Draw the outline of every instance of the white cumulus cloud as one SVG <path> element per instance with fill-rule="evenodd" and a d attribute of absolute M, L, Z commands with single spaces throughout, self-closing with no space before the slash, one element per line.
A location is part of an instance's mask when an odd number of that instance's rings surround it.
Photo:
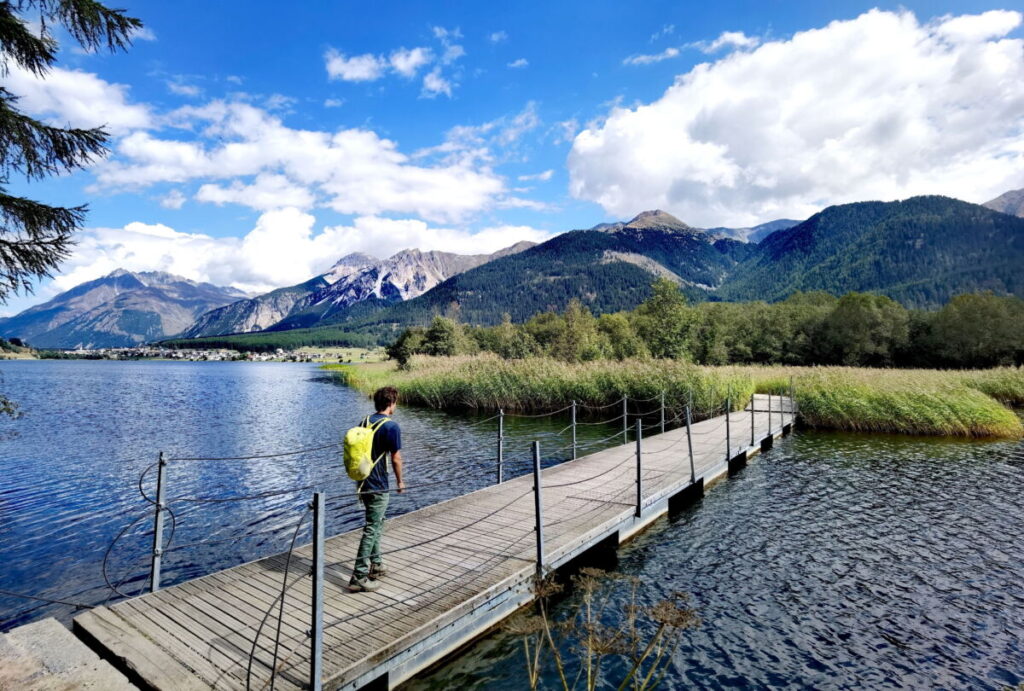
<path fill-rule="evenodd" d="M 526 58 L 519 58 L 507 64 L 507 67 L 514 69 L 525 68 L 530 64 Z"/>
<path fill-rule="evenodd" d="M 196 200 L 221 205 L 228 203 L 240 204 L 261 210 L 270 210 L 286 207 L 294 207 L 308 210 L 315 202 L 315 197 L 307 188 L 295 184 L 286 177 L 278 174 L 261 174 L 256 176 L 254 182 L 247 185 L 237 180 L 226 186 L 209 183 L 201 186 L 195 196 Z"/>
<path fill-rule="evenodd" d="M 374 81 L 384 76 L 389 63 L 384 58 L 370 54 L 366 54 L 348 57 L 344 54 L 331 48 L 324 54 L 325 64 L 329 79 L 348 81 Z"/>
<path fill-rule="evenodd" d="M 702 51 L 709 54 L 717 52 L 724 48 L 734 48 L 747 49 L 756 47 L 761 41 L 758 37 L 748 36 L 742 32 L 732 31 L 727 31 L 722 33 L 714 40 L 709 42 L 703 41 L 690 44 L 689 45 Z"/>
<path fill-rule="evenodd" d="M 441 67 L 435 67 L 432 71 L 426 74 L 423 81 L 423 86 L 422 93 L 424 97 L 433 98 L 441 94 L 451 97 L 452 95 L 453 84 L 450 80 L 442 76 Z"/>
<path fill-rule="evenodd" d="M 364 129 L 342 129 L 332 132 L 291 129 L 278 118 L 248 103 L 215 101 L 204 106 L 179 108 L 170 119 L 182 126 L 201 127 L 202 138 L 185 141 L 159 138 L 147 132 L 134 132 L 118 142 L 115 159 L 96 165 L 96 190 L 131 189 L 163 182 L 180 183 L 201 178 L 206 184 L 196 198 L 201 201 L 246 204 L 260 210 L 288 206 L 308 207 L 315 195 L 323 204 L 344 214 L 375 215 L 385 213 L 413 214 L 432 221 L 456 221 L 490 207 L 505 190 L 503 179 L 486 166 L 468 158 L 418 166 L 398 149 L 397 143 Z M 528 114 L 523 121 L 515 120 L 509 127 L 520 129 L 530 124 Z M 274 202 L 274 193 L 280 193 L 282 201 Z M 229 182 L 227 186 L 216 184 L 216 180 Z"/>
<path fill-rule="evenodd" d="M 623 64 L 628 65 L 636 66 L 656 63 L 679 56 L 680 52 L 678 48 L 670 47 L 660 53 L 654 54 L 638 54 L 627 57 L 623 60 Z"/>
<path fill-rule="evenodd" d="M 430 50 L 422 47 L 418 47 L 411 49 L 406 49 L 403 47 L 391 53 L 389 58 L 389 62 L 392 68 L 403 77 L 410 78 L 414 77 L 419 69 L 430 62 L 433 58 L 432 54 Z"/>
<path fill-rule="evenodd" d="M 151 127 L 153 118 L 148 106 L 128 102 L 128 87 L 107 82 L 92 73 L 55 67 L 41 78 L 15 65 L 11 65 L 3 86 L 19 98 L 18 107 L 35 116 L 51 118 L 56 124 L 84 128 L 104 126 L 113 134 L 120 134 L 130 130 Z"/>
<path fill-rule="evenodd" d="M 746 225 L 781 217 L 802 218 L 826 205 L 866 199 L 894 199 L 920 194 L 943 194 L 976 201 L 990 198 L 1019 182 L 1024 157 L 1024 41 L 1005 37 L 1023 21 L 1019 11 L 948 18 L 921 24 L 912 13 L 872 10 L 854 19 L 836 22 L 697 66 L 677 79 L 657 101 L 628 108 L 615 105 L 605 119 L 591 124 L 576 136 L 568 160 L 571 194 L 598 203 L 614 216 L 627 217 L 642 209 L 663 208 L 696 225 Z"/>

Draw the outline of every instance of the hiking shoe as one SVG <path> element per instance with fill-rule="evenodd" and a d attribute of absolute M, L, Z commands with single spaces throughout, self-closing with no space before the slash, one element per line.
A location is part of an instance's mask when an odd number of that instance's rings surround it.
<path fill-rule="evenodd" d="M 385 566 L 381 563 L 382 564 L 371 564 L 371 565 L 368 577 L 371 581 L 379 579 L 385 577 L 387 574 L 387 570 Z"/>
<path fill-rule="evenodd" d="M 349 581 L 348 587 L 351 592 L 374 592 L 380 588 L 380 584 L 367 578 L 365 579 L 356 579 L 354 578 Z"/>

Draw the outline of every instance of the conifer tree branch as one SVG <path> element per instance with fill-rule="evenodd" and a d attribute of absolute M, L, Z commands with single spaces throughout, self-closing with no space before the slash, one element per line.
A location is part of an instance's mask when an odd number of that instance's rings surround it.
<path fill-rule="evenodd" d="M 38 179 L 83 167 L 95 159 L 104 156 L 109 135 L 103 128 L 86 129 L 53 127 L 19 112 L 14 106 L 18 98 L 0 86 L 0 170 L 5 175 L 14 170 L 31 179 Z"/>
<path fill-rule="evenodd" d="M 72 244 L 72 233 L 83 223 L 87 209 L 85 205 L 68 208 L 48 206 L 22 197 L 7 195 L 0 189 L 0 292 L 0 303 L 9 293 L 21 290 L 30 293 L 32 289 L 31 278 L 39 279 L 51 276 L 51 271 L 69 255 Z"/>
<path fill-rule="evenodd" d="M 16 15 L 10 2 L 0 2 L 0 74 L 5 76 L 9 73 L 8 59 L 12 59 L 20 66 L 38 76 L 43 75 L 56 59 L 57 42 L 45 32 L 42 36 L 37 36 L 32 33 L 25 21 Z"/>
<path fill-rule="evenodd" d="M 17 10 L 22 11 L 37 7 L 45 21 L 60 21 L 75 40 L 86 50 L 96 51 L 105 46 L 112 52 L 119 50 L 125 50 L 131 45 L 133 33 L 142 27 L 142 22 L 135 18 L 127 16 L 124 10 L 108 8 L 95 0 L 17 0 Z"/>

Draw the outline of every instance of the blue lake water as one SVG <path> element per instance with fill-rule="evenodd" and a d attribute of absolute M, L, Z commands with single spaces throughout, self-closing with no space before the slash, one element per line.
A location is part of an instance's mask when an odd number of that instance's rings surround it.
<path fill-rule="evenodd" d="M 151 548 L 152 508 L 138 490 L 139 476 L 163 451 L 168 458 L 256 456 L 332 444 L 373 409 L 369 401 L 314 365 L 291 363 L 214 363 L 82 361 L 0 361 L 0 390 L 19 404 L 24 414 L 18 421 L 0 417 L 0 589 L 95 605 L 109 595 L 101 568 L 108 546 L 122 529 L 138 521 L 115 546 L 107 560 L 107 578 L 128 595 L 145 586 Z M 330 533 L 358 527 L 361 519 L 336 447 L 289 456 L 238 461 L 171 461 L 167 468 L 167 497 L 175 514 L 176 527 L 164 566 L 163 583 L 177 582 L 283 550 L 313 491 L 322 489 L 329 495 Z M 395 415 L 403 430 L 409 493 L 393 496 L 391 512 L 405 512 L 490 484 L 495 480 L 496 422 L 427 410 L 400 408 Z M 507 419 L 507 474 L 526 472 L 530 440 L 565 427 L 562 419 Z M 67 620 L 74 611 L 69 607 L 47 606 L 0 594 L 0 630 L 50 613 Z M 155 474 L 145 477 L 145 492 L 154 495 Z M 597 426 L 580 434 L 594 437 L 604 432 Z M 203 540 L 221 540 L 215 544 L 184 547 Z"/>
<path fill-rule="evenodd" d="M 617 570 L 640 578 L 640 599 L 649 604 L 678 589 L 690 593 L 703 625 L 685 633 L 666 681 L 668 687 L 788 689 L 933 688 L 997 689 L 1024 681 L 1024 508 L 1024 445 L 1014 442 L 970 442 L 801 431 L 713 490 L 696 506 L 661 522 L 619 550 Z M 151 506 L 138 494 L 138 476 L 163 451 L 171 458 L 257 455 L 330 444 L 369 410 L 366 399 L 312 366 L 303 364 L 21 361 L 0 363 L 0 391 L 19 402 L 26 415 L 18 421 L 0 420 L 0 589 L 94 604 L 110 596 L 100 566 L 112 538 L 136 521 L 108 558 L 108 577 L 128 593 L 143 588 L 147 576 Z M 290 456 L 239 461 L 178 461 L 168 466 L 168 492 L 177 521 L 163 581 L 171 583 L 283 550 L 307 501 L 314 485 L 332 495 L 329 532 L 352 529 L 360 524 L 334 448 Z M 494 478 L 495 423 L 426 410 L 399 408 L 412 491 L 391 497 L 394 512 L 407 511 L 491 483 Z M 411 684 L 412 688 L 521 688 L 524 670 L 518 638 L 497 631 Z M 565 420 L 509 420 L 508 450 L 513 472 L 524 472 L 529 441 L 561 429 Z M 71 607 L 38 604 L 0 594 L 0 630 L 49 614 L 68 620 Z M 571 596 L 556 605 L 556 617 L 574 611 Z M 554 668 L 545 669 L 545 688 L 556 688 Z M 595 438 L 609 431 L 598 426 L 586 432 Z M 210 539 L 225 540 L 212 545 L 188 545 Z"/>

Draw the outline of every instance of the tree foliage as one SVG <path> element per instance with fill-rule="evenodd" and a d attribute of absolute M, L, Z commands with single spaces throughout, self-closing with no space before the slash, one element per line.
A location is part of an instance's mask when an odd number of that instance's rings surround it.
<path fill-rule="evenodd" d="M 0 85 L 0 304 L 11 292 L 32 289 L 32 280 L 48 276 L 69 253 L 74 232 L 84 223 L 87 206 L 61 207 L 6 193 L 10 175 L 16 174 L 29 181 L 66 173 L 83 167 L 106 154 L 109 135 L 103 127 L 88 129 L 52 126 L 26 115 L 18 107 L 18 97 Z M 49 28 L 60 24 L 85 50 L 94 51 L 105 48 L 115 52 L 130 46 L 132 34 L 142 26 L 140 21 L 92 0 L 13 0 L 0 3 L 0 76 L 7 76 L 12 65 L 43 78 L 56 61 L 58 45 Z M 39 29 L 38 36 L 31 29 L 27 20 L 37 20 Z"/>
<path fill-rule="evenodd" d="M 609 359 L 668 358 L 712 365 L 736 364 L 837 365 L 885 367 L 942 367 L 973 368 L 1024 364 L 1024 300 L 987 293 L 959 295 L 938 311 L 908 310 L 888 297 L 867 293 L 849 293 L 838 299 L 824 292 L 796 293 L 784 301 L 772 304 L 758 301 L 742 303 L 706 302 L 691 307 L 671 281 L 658 281 L 652 288 L 651 297 L 634 310 L 595 316 L 579 301 L 571 301 L 563 312 L 543 311 L 521 324 L 514 324 L 507 313 L 498 327 L 471 327 L 437 317 L 430 331 L 415 326 L 405 331 L 388 351 L 402 365 L 415 353 L 463 355 L 480 348 L 510 360 L 542 355 L 569 362 Z"/>

